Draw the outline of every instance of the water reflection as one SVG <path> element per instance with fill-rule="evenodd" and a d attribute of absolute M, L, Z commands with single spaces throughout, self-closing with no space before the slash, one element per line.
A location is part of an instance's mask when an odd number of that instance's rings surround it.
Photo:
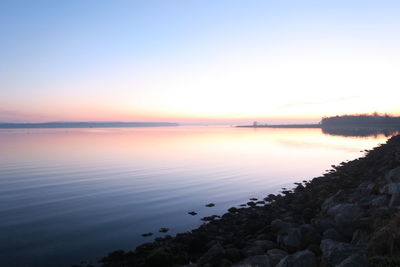
<path fill-rule="evenodd" d="M 372 137 L 377 138 L 382 136 L 387 137 L 393 136 L 399 134 L 400 132 L 400 128 L 387 128 L 361 127 L 339 128 L 333 127 L 335 128 L 322 128 L 322 132 L 325 134 L 337 136 L 354 137 Z"/>
<path fill-rule="evenodd" d="M 200 218 L 225 212 L 229 207 L 241 204 L 251 197 L 261 198 L 268 194 L 277 192 L 282 187 L 291 187 L 294 182 L 318 176 L 331 165 L 363 155 L 360 150 L 369 149 L 386 140 L 384 135 L 364 138 L 344 137 L 323 134 L 320 129 L 284 129 L 220 127 L 166 127 L 162 128 L 99 129 L 70 129 L 0 130 L 0 252 L 0 262 L 5 266 L 69 266 L 83 259 L 93 259 L 117 248 L 128 249 L 162 235 L 158 230 L 162 227 L 170 228 L 169 234 L 187 231 L 201 224 Z M 217 205 L 209 209 L 203 206 L 211 201 Z M 141 233 L 154 232 L 153 237 L 142 237 Z M 188 215 L 187 211 L 197 211 L 197 216 Z"/>

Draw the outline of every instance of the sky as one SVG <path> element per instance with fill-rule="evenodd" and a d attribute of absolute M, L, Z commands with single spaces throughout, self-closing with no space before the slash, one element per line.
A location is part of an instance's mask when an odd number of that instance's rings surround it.
<path fill-rule="evenodd" d="M 112 1 L 104 0 L 34 1 L 0 0 L 0 121 L 8 122 L 81 121 L 163 121 L 187 123 L 234 123 L 258 120 L 264 122 L 318 122 L 322 116 L 378 112 L 400 115 L 400 1 L 343 0 L 327 1 L 209 0 Z"/>

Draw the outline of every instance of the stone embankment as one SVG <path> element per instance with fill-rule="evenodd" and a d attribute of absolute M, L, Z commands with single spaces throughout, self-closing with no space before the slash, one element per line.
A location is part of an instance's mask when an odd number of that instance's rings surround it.
<path fill-rule="evenodd" d="M 364 157 L 335 166 L 323 176 L 299 183 L 291 190 L 284 190 L 278 195 L 266 196 L 264 205 L 250 205 L 244 208 L 233 207 L 224 215 L 209 222 L 190 232 L 178 234 L 174 237 L 157 238 L 154 242 L 144 244 L 129 252 L 116 251 L 103 258 L 101 262 L 103 267 L 126 266 L 224 266 L 297 267 L 336 266 L 341 267 L 400 266 L 400 136 L 393 137 L 385 144 L 367 152 Z"/>

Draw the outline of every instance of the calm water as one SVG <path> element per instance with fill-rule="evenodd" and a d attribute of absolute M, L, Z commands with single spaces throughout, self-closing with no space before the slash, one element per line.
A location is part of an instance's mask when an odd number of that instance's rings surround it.
<path fill-rule="evenodd" d="M 224 213 L 227 208 L 246 202 L 249 197 L 263 197 L 269 193 L 276 193 L 282 187 L 320 175 L 333 164 L 362 156 L 360 150 L 369 149 L 386 140 L 385 135 L 363 138 L 324 135 L 320 129 L 264 129 L 217 127 L 173 127 L 167 128 L 83 129 L 0 130 L 0 266 L 67 266 L 85 259 L 93 260 L 117 248 L 130 249 L 161 234 L 146 238 L 140 236 L 145 232 L 157 232 L 160 227 L 170 227 L 170 234 L 189 230 L 201 224 L 200 220 L 203 216 Z M 215 202 L 215 208 L 205 208 L 204 203 Z M 200 214 L 194 217 L 186 214 L 193 209 Z"/>

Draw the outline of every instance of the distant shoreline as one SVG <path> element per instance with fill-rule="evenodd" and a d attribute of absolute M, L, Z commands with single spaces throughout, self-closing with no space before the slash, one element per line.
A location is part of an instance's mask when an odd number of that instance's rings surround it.
<path fill-rule="evenodd" d="M 160 122 L 48 122 L 46 123 L 0 123 L 0 129 L 35 129 L 48 128 L 46 129 L 53 128 L 118 128 L 123 127 L 127 128 L 136 127 L 174 127 L 180 125 L 176 123 Z"/>
<path fill-rule="evenodd" d="M 280 125 L 239 125 L 235 127 L 252 128 L 322 128 L 322 125 L 318 124 L 284 124 Z"/>

